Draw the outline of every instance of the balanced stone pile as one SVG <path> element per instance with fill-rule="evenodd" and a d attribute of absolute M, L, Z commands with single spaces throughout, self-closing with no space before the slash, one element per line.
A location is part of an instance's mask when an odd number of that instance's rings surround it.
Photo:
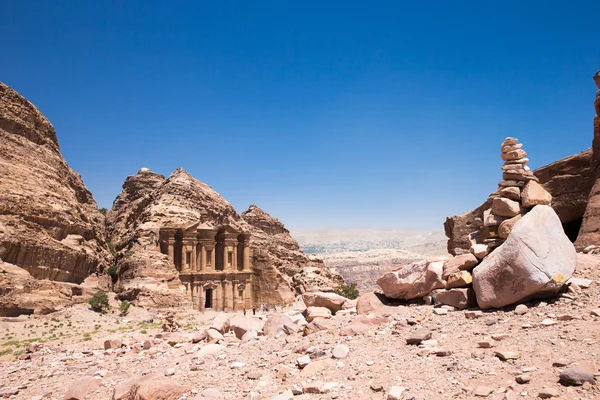
<path fill-rule="evenodd" d="M 382 276 L 377 282 L 386 297 L 407 300 L 423 298 L 427 302 L 437 303 L 463 309 L 477 305 L 481 308 L 499 308 L 536 297 L 554 296 L 572 275 L 576 262 L 575 249 L 563 230 L 560 220 L 550 205 L 552 197 L 540 184 L 527 165 L 528 161 L 527 154 L 516 138 L 508 137 L 501 145 L 503 180 L 499 182 L 498 189 L 490 195 L 487 208 L 483 212 L 483 228 L 468 235 L 472 244 L 470 253 L 454 256 L 448 255 L 407 265 Z"/>
<path fill-rule="evenodd" d="M 501 157 L 504 162 L 502 180 L 497 191 L 490 196 L 492 201 L 490 209 L 484 211 L 484 229 L 471 235 L 471 239 L 474 245 L 471 249 L 472 253 L 481 259 L 493 249 L 501 245 L 507 238 L 512 228 L 530 208 L 536 205 L 547 205 L 551 203 L 552 197 L 538 182 L 538 180 L 527 165 L 529 160 L 522 144 L 518 144 L 518 139 L 510 137 L 505 139 L 501 146 Z"/>

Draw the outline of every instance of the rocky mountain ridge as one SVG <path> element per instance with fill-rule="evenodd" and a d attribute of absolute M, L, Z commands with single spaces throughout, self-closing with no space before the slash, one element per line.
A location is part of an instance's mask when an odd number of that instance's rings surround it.
<path fill-rule="evenodd" d="M 75 283 L 81 283 L 92 274 L 102 272 L 110 260 L 109 253 L 104 238 L 104 219 L 88 189 L 84 185 L 80 176 L 70 168 L 62 157 L 54 128 L 36 107 L 15 91 L 4 84 L 0 84 L 0 259 L 26 271 L 34 278 Z"/>
<path fill-rule="evenodd" d="M 178 273 L 173 264 L 159 250 L 158 235 L 160 227 L 170 225 L 187 225 L 197 222 L 202 218 L 209 224 L 216 226 L 226 223 L 239 230 L 251 233 L 251 247 L 257 250 L 254 256 L 254 266 L 257 271 L 258 290 L 264 300 L 276 304 L 285 304 L 293 301 L 295 295 L 308 290 L 330 289 L 343 282 L 336 270 L 327 268 L 321 261 L 315 258 L 309 259 L 301 250 L 280 221 L 268 215 L 254 204 L 240 216 L 232 206 L 207 184 L 199 181 L 180 167 L 167 178 L 143 168 L 135 175 L 128 177 L 107 218 L 108 234 L 118 253 L 117 259 L 120 284 L 126 292 L 135 288 L 147 302 L 155 304 L 159 297 L 156 293 L 162 293 L 164 301 L 173 294 L 172 302 L 186 302 L 185 298 L 178 296 Z"/>

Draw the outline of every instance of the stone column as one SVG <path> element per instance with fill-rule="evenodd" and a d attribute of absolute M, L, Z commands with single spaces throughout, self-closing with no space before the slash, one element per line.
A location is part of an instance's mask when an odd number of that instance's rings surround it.
<path fill-rule="evenodd" d="M 245 242 L 243 244 L 243 270 L 246 271 L 251 271 L 250 258 L 250 250 L 249 243 Z"/>
<path fill-rule="evenodd" d="M 213 308 L 217 311 L 222 311 L 222 302 L 223 304 L 222 297 L 222 284 L 223 283 L 219 282 L 216 287 L 213 291 L 215 299 L 216 300 L 213 304 Z"/>
<path fill-rule="evenodd" d="M 233 247 L 233 252 L 232 269 L 235 271 L 237 271 L 237 242 Z"/>
<path fill-rule="evenodd" d="M 224 271 L 229 269 L 228 262 L 228 247 L 227 243 L 224 243 L 223 250 L 223 269 Z"/>
<path fill-rule="evenodd" d="M 212 270 L 214 270 L 216 266 L 216 260 L 215 247 L 213 246 L 211 253 L 211 266 Z"/>
<path fill-rule="evenodd" d="M 223 302 L 224 300 L 223 307 L 223 311 L 228 311 L 231 309 L 230 296 L 230 283 L 229 281 L 225 281 L 224 283 L 223 281 L 223 290 L 224 288 L 223 297 Z"/>
<path fill-rule="evenodd" d="M 198 309 L 203 312 L 204 310 L 205 312 L 205 296 L 204 287 L 203 285 L 199 285 L 198 295 L 199 301 L 199 307 Z"/>
<path fill-rule="evenodd" d="M 175 257 L 174 248 L 175 240 L 173 237 L 169 237 L 168 240 L 168 256 L 170 261 L 174 263 L 173 264 L 175 263 Z"/>
<path fill-rule="evenodd" d="M 191 250 L 190 264 L 190 268 L 192 271 L 196 271 L 196 242 L 192 242 L 191 247 L 192 252 Z"/>
<path fill-rule="evenodd" d="M 185 242 L 182 242 L 181 257 L 181 269 L 182 271 L 186 269 L 187 269 L 186 264 L 186 258 L 187 246 Z"/>
<path fill-rule="evenodd" d="M 233 280 L 233 311 L 237 311 L 238 297 L 238 281 Z"/>
<path fill-rule="evenodd" d="M 253 304 L 252 288 L 252 284 L 250 280 L 249 280 L 245 282 L 244 298 L 245 305 L 246 307 L 251 308 Z"/>
<path fill-rule="evenodd" d="M 200 256 L 201 257 L 200 264 L 200 271 L 203 272 L 206 270 L 206 250 L 204 245 L 202 244 L 201 243 L 201 247 Z"/>

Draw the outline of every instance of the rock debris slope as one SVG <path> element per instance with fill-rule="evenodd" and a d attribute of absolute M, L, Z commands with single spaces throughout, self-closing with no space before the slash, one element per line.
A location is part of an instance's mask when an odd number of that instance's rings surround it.
<path fill-rule="evenodd" d="M 252 234 L 251 247 L 257 250 L 253 256 L 254 267 L 257 271 L 258 291 L 262 297 L 261 301 L 279 304 L 292 302 L 295 295 L 304 291 L 337 287 L 342 281 L 336 269 L 327 269 L 320 260 L 310 259 L 302 252 L 283 224 L 254 205 L 240 216 L 232 206 L 208 185 L 195 179 L 183 169 L 177 169 L 167 178 L 143 168 L 136 175 L 128 177 L 107 218 L 107 227 L 110 239 L 117 252 L 118 272 L 123 291 L 137 297 L 140 304 L 164 306 L 188 301 L 179 289 L 180 284 L 175 266 L 159 250 L 159 230 L 162 226 L 191 224 L 199 221 L 205 212 L 204 220 L 210 224 L 219 225 L 227 222 L 235 228 Z"/>
<path fill-rule="evenodd" d="M 18 93 L 0 82 L 0 259 L 27 270 L 33 278 L 80 283 L 90 275 L 106 266 L 109 254 L 105 242 L 104 220 L 91 194 L 83 183 L 81 177 L 68 166 L 61 154 L 54 128 L 36 107 Z"/>

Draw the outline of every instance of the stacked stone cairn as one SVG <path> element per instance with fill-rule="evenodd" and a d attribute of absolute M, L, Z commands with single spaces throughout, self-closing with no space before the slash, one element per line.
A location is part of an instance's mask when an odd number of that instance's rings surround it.
<path fill-rule="evenodd" d="M 473 246 L 470 251 L 479 259 L 485 257 L 490 251 L 504 243 L 514 225 L 535 205 L 550 205 L 552 197 L 539 183 L 538 179 L 527 165 L 529 160 L 522 144 L 518 144 L 518 139 L 509 137 L 505 139 L 501 146 L 501 157 L 504 162 L 502 168 L 503 174 L 497 191 L 490 196 L 491 208 L 484 211 L 484 229 L 471 235 Z"/>
<path fill-rule="evenodd" d="M 472 270 L 496 248 L 505 242 L 515 224 L 536 205 L 549 205 L 553 197 L 538 183 L 539 181 L 527 165 L 528 161 L 527 154 L 516 138 L 508 137 L 501 144 L 501 157 L 504 162 L 502 166 L 503 175 L 496 191 L 491 194 L 488 202 L 490 206 L 483 213 L 483 228 L 470 235 L 472 246 L 469 253 L 456 256 L 443 256 L 405 266 L 398 270 L 387 273 L 377 281 L 387 297 L 406 300 L 422 298 L 428 303 L 441 304 L 461 309 L 468 308 L 478 303 L 473 288 Z"/>

